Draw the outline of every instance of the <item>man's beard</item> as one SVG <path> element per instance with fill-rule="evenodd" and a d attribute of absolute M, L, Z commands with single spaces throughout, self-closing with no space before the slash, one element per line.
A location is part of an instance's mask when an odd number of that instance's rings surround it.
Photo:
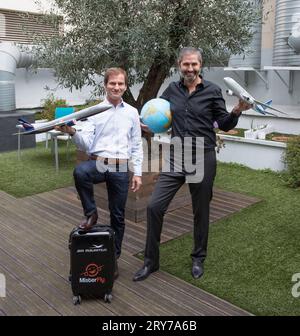
<path fill-rule="evenodd" d="M 199 75 L 199 72 L 194 72 L 191 74 L 186 74 L 181 72 L 181 76 L 184 80 L 185 82 L 190 83 L 194 82 Z"/>

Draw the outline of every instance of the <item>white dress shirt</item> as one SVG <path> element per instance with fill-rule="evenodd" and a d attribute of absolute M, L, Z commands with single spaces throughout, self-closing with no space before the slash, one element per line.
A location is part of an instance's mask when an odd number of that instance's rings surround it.
<path fill-rule="evenodd" d="M 80 150 L 84 151 L 88 154 L 94 154 L 103 157 L 108 158 L 131 159 L 133 168 L 134 175 L 138 176 L 142 176 L 142 169 L 143 153 L 139 115 L 137 109 L 122 101 L 119 105 L 115 106 L 106 111 L 90 117 L 83 124 L 82 130 L 77 130 L 72 138 L 74 142 Z M 106 99 L 100 104 L 110 104 L 110 102 Z"/>

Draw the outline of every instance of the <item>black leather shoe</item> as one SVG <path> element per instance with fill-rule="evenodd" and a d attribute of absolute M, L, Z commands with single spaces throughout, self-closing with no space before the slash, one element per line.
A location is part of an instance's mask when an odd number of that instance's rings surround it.
<path fill-rule="evenodd" d="M 192 275 L 194 279 L 198 279 L 202 276 L 204 272 L 204 268 L 202 263 L 197 261 L 198 262 L 193 262 L 192 269 Z"/>
<path fill-rule="evenodd" d="M 98 219 L 98 215 L 97 212 L 94 212 L 94 213 L 86 218 L 79 226 L 80 229 L 84 230 L 88 231 L 87 230 L 91 229 L 92 226 L 96 224 Z"/>
<path fill-rule="evenodd" d="M 146 279 L 152 273 L 158 270 L 158 266 L 157 268 L 153 268 L 149 266 L 145 266 L 145 264 L 141 269 L 136 272 L 133 278 L 133 281 L 141 281 Z"/>

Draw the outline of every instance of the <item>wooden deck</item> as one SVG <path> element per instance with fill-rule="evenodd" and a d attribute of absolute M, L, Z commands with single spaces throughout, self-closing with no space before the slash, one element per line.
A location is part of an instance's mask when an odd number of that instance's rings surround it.
<path fill-rule="evenodd" d="M 70 187 L 19 199 L 0 191 L 0 272 L 6 277 L 6 298 L 0 298 L 0 315 L 75 315 L 136 316 L 140 315 L 155 316 L 249 315 L 249 313 L 171 275 L 162 271 L 157 272 L 148 279 L 144 281 L 136 283 L 132 281 L 133 274 L 143 263 L 133 255 L 144 249 L 146 222 L 135 223 L 127 220 L 122 253 L 119 263 L 120 275 L 114 286 L 112 304 L 106 304 L 100 299 L 84 300 L 81 305 L 74 306 L 72 302 L 72 294 L 70 285 L 68 281 L 69 261 L 68 240 L 69 233 L 82 217 L 82 209 L 74 189 Z M 211 207 L 211 218 L 212 222 L 242 209 L 258 201 L 257 199 L 234 193 L 215 190 L 214 196 Z M 186 206 L 166 214 L 162 237 L 163 242 L 179 236 L 192 230 L 192 217 L 191 206 Z M 101 223 L 108 223 L 108 212 L 99 209 Z"/>

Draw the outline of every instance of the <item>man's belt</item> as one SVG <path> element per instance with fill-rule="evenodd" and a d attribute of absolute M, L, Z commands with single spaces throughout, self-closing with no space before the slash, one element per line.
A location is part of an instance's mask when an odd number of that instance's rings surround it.
<path fill-rule="evenodd" d="M 98 160 L 103 161 L 104 164 L 118 164 L 116 165 L 127 163 L 128 161 L 128 159 L 111 158 L 107 158 L 100 156 L 92 154 L 88 157 L 92 160 Z"/>

